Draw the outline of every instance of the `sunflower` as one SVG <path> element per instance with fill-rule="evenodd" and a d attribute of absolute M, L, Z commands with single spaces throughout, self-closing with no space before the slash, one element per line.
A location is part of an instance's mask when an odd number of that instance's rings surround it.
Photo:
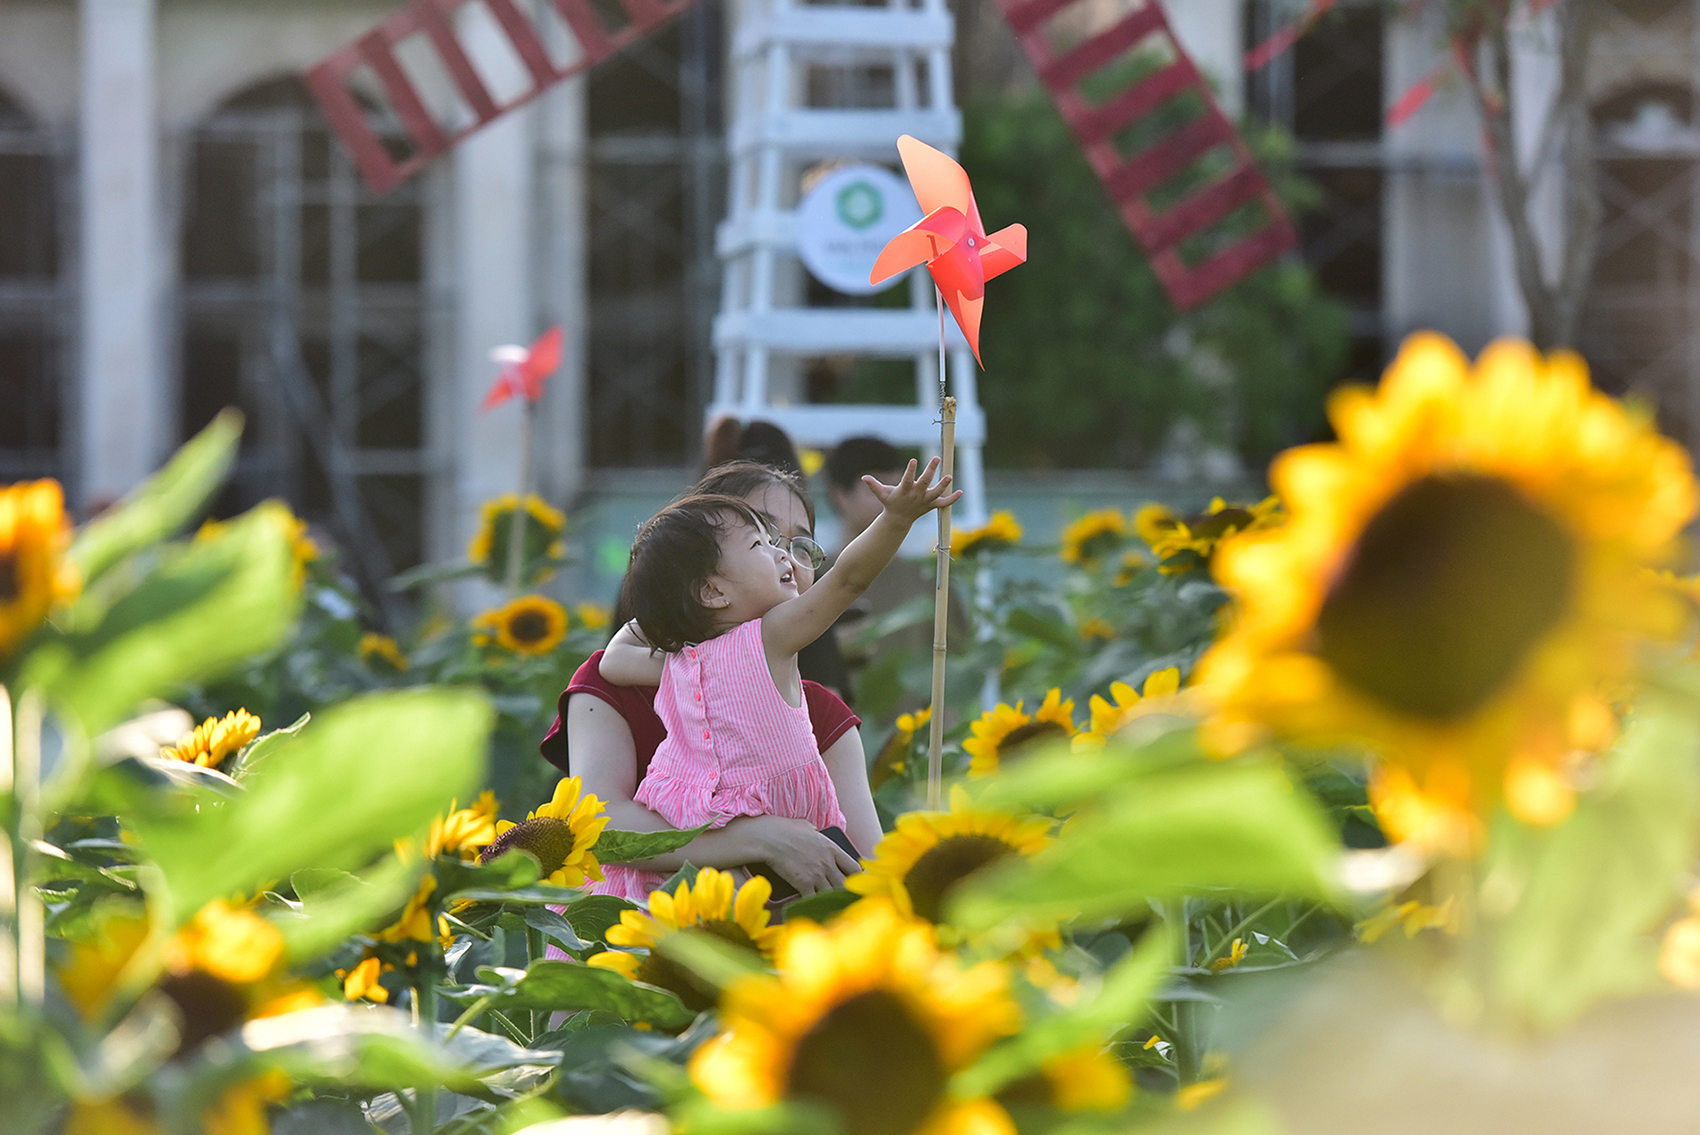
<path fill-rule="evenodd" d="M 1072 716 L 1073 700 L 1062 701 L 1059 688 L 1052 688 L 1031 716 L 1023 711 L 1024 702 L 1020 702 L 1013 708 L 1001 703 L 971 724 L 971 736 L 963 742 L 963 749 L 972 757 L 968 774 L 972 779 L 992 775 L 1007 761 L 1021 755 L 1025 747 L 1049 740 L 1067 740 L 1077 733 Z"/>
<path fill-rule="evenodd" d="M 752 1109 L 789 1101 L 833 1109 L 845 1135 L 986 1135 L 1014 1132 L 1006 1112 L 992 1100 L 952 1098 L 948 1082 L 999 1038 L 1014 1033 L 1019 1025 L 1019 1009 L 1008 993 L 1008 972 L 1000 963 L 984 962 L 967 969 L 936 947 L 926 925 L 901 918 L 889 904 L 860 904 L 824 928 L 803 920 L 784 926 L 776 950 L 777 973 L 744 976 L 727 988 L 719 1011 L 728 1030 L 698 1049 L 689 1063 L 693 1080 L 717 1105 L 737 1109 Z"/>
<path fill-rule="evenodd" d="M 523 536 L 522 564 L 526 566 L 525 583 L 532 584 L 543 582 L 554 573 L 548 561 L 558 561 L 565 557 L 565 545 L 559 537 L 566 525 L 565 515 L 534 495 L 528 493 L 524 499 L 526 520 Z M 484 567 L 489 578 L 499 582 L 507 577 L 512 535 L 511 527 L 519 502 L 518 495 L 510 493 L 485 501 L 481 507 L 480 527 L 469 543 L 467 553 L 470 562 Z"/>
<path fill-rule="evenodd" d="M 1526 344 L 1505 341 L 1490 347 L 1473 367 L 1449 340 L 1426 333 L 1409 339 L 1377 391 L 1346 390 L 1331 398 L 1329 412 L 1340 441 L 1288 451 L 1272 465 L 1271 482 L 1292 513 L 1283 527 L 1243 536 L 1217 550 L 1215 573 L 1238 601 L 1229 632 L 1206 654 L 1197 677 L 1219 703 L 1207 740 L 1230 752 L 1266 728 L 1308 740 L 1365 742 L 1376 756 L 1371 793 L 1390 836 L 1438 839 L 1441 850 L 1469 852 L 1485 816 L 1502 801 L 1515 817 L 1531 822 L 1562 815 L 1570 789 L 1561 772 L 1597 690 L 1631 675 L 1638 641 L 1677 633 L 1682 603 L 1641 569 L 1659 563 L 1696 507 L 1689 458 L 1645 421 L 1589 387 L 1585 363 L 1567 352 L 1544 358 Z"/>
<path fill-rule="evenodd" d="M 381 660 L 391 669 L 397 672 L 404 672 L 410 669 L 410 662 L 395 640 L 389 636 L 373 632 L 366 632 L 361 638 L 357 647 L 358 656 L 364 661 Z"/>
<path fill-rule="evenodd" d="M 1091 617 L 1082 622 L 1079 627 L 1080 636 L 1087 641 L 1097 640 L 1112 641 L 1116 638 L 1116 628 L 1108 621 L 1100 617 Z"/>
<path fill-rule="evenodd" d="M 1126 1066 L 1098 1044 L 1089 1044 L 1064 1052 L 1044 1061 L 1037 1072 L 1007 1085 L 997 1093 L 997 1099 L 1007 1107 L 1030 1106 L 1047 1107 L 1065 1111 L 1118 1111 L 1131 1099 L 1133 1085 Z"/>
<path fill-rule="evenodd" d="M 987 523 L 979 527 L 951 533 L 950 552 L 959 557 L 983 551 L 999 550 L 1019 542 L 1023 535 L 1023 530 L 1010 511 L 999 511 L 992 514 Z"/>
<path fill-rule="evenodd" d="M 366 957 L 351 970 L 337 970 L 334 975 L 343 982 L 344 997 L 349 1001 L 368 1000 L 378 1003 L 387 1003 L 390 993 L 380 982 L 381 973 L 394 967 L 385 966 L 376 955 Z"/>
<path fill-rule="evenodd" d="M 611 617 L 608 609 L 592 602 L 584 601 L 575 605 L 573 612 L 580 626 L 590 630 L 600 630 L 610 625 Z"/>
<path fill-rule="evenodd" d="M 1159 571 L 1166 575 L 1179 575 L 1208 566 L 1216 549 L 1221 543 L 1238 534 L 1276 527 L 1285 521 L 1285 516 L 1279 497 L 1271 496 L 1254 505 L 1230 505 L 1218 496 L 1203 513 L 1183 518 L 1161 505 L 1148 505 L 1135 514 L 1134 528 L 1159 559 Z"/>
<path fill-rule="evenodd" d="M 226 1088 L 212 1104 L 202 1110 L 199 1116 L 199 1129 L 205 1135 L 265 1135 L 271 1129 L 266 1115 L 269 1105 L 285 1098 L 292 1089 L 288 1077 L 274 1069 L 252 1079 Z M 60 1135 L 161 1135 L 166 1129 L 157 1121 L 152 1101 L 138 1094 L 75 1103 L 66 1119 Z"/>
<path fill-rule="evenodd" d="M 55 605 L 70 600 L 78 590 L 78 576 L 66 556 L 71 534 L 60 485 L 51 479 L 0 487 L 0 660 L 4 660 L 22 640 L 40 624 Z"/>
<path fill-rule="evenodd" d="M 426 859 L 452 853 L 464 861 L 477 860 L 482 849 L 495 840 L 499 807 L 492 791 L 486 789 L 470 808 L 457 810 L 451 801 L 449 814 L 434 820 L 425 840 L 424 852 Z"/>
<path fill-rule="evenodd" d="M 1124 682 L 1113 682 L 1111 688 L 1113 703 L 1093 694 L 1089 702 L 1090 728 L 1073 737 L 1072 747 L 1075 752 L 1091 751 L 1102 747 L 1107 739 L 1135 720 L 1148 714 L 1178 707 L 1179 671 L 1175 666 L 1152 672 L 1147 678 L 1140 693 Z"/>
<path fill-rule="evenodd" d="M 518 824 L 500 820 L 496 826 L 497 838 L 481 851 L 481 861 L 487 863 L 517 847 L 535 855 L 541 863 L 546 883 L 569 887 L 581 887 L 586 880 L 603 881 L 602 871 L 592 849 L 608 821 L 599 799 L 593 794 L 582 795 L 579 777 L 568 777 L 558 782 L 550 802 L 529 813 L 525 822 Z"/>
<path fill-rule="evenodd" d="M 284 937 L 268 919 L 217 900 L 203 908 L 155 952 L 143 950 L 152 937 L 147 918 L 123 913 L 109 913 L 91 939 L 71 944 L 68 959 L 55 973 L 67 1000 L 91 1022 L 109 1014 L 121 992 L 130 1000 L 151 987 L 176 1008 L 179 1026 L 176 1054 L 184 1054 L 248 1020 L 314 1006 L 322 1000 L 311 987 L 279 975 L 284 955 Z M 149 971 L 156 971 L 150 984 L 144 977 Z"/>
<path fill-rule="evenodd" d="M 428 872 L 421 876 L 414 894 L 409 899 L 396 921 L 374 935 L 379 941 L 392 942 L 429 942 L 433 940 L 431 909 L 431 899 L 437 888 L 437 881 L 434 875 Z M 445 930 L 445 921 L 440 914 L 437 919 L 438 930 Z"/>
<path fill-rule="evenodd" d="M 215 769 L 231 754 L 239 751 L 257 736 L 261 728 L 261 720 L 247 713 L 244 708 L 228 713 L 223 719 L 210 717 L 192 731 L 183 735 L 175 746 L 162 747 L 160 754 L 163 759 L 173 759 Z"/>
<path fill-rule="evenodd" d="M 568 624 L 568 617 L 561 605 L 539 594 L 516 598 L 500 608 L 484 612 L 473 619 L 473 641 L 482 647 L 492 642 L 504 649 L 525 656 L 541 656 L 553 650 L 564 638 Z"/>
<path fill-rule="evenodd" d="M 1088 512 L 1066 526 L 1061 535 L 1061 557 L 1065 563 L 1084 565 L 1095 561 L 1103 554 L 1121 543 L 1127 533 L 1127 520 L 1123 513 L 1115 508 Z"/>
<path fill-rule="evenodd" d="M 961 785 L 952 787 L 949 811 L 908 813 L 898 819 L 895 829 L 880 840 L 873 858 L 864 862 L 865 870 L 847 878 L 845 887 L 854 893 L 867 896 L 888 896 L 901 913 L 937 925 L 943 923 L 945 905 L 951 891 L 976 871 L 1012 856 L 1030 856 L 1051 842 L 1049 818 L 1025 817 L 975 809 Z"/>
<path fill-rule="evenodd" d="M 694 890 L 689 880 L 682 882 L 673 895 L 659 889 L 650 895 L 648 913 L 632 910 L 622 911 L 620 923 L 607 930 L 606 939 L 611 945 L 647 949 L 647 957 L 621 952 L 603 952 L 589 958 L 587 964 L 619 972 L 631 980 L 673 990 L 689 1008 L 699 1012 L 714 1006 L 713 992 L 693 981 L 689 974 L 653 950 L 656 944 L 681 928 L 699 930 L 734 945 L 770 957 L 780 928 L 770 925 L 767 905 L 772 893 L 770 880 L 757 876 L 738 888 L 730 874 L 711 868 L 701 868 L 696 875 Z"/>

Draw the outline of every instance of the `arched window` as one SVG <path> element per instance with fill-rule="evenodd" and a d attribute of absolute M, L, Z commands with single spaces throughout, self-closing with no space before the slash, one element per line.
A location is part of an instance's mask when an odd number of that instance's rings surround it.
<path fill-rule="evenodd" d="M 61 195 L 68 181 L 64 174 L 69 142 L 62 133 L 44 129 L 0 92 L 0 483 L 49 476 L 65 479 L 69 473 L 63 441 L 65 410 L 61 397 L 69 384 L 66 325 L 74 314 L 61 241 Z"/>
<path fill-rule="evenodd" d="M 369 194 L 299 81 L 291 76 L 250 88 L 225 103 L 192 131 L 187 150 L 180 248 L 179 428 L 186 438 L 227 404 L 243 407 L 249 419 L 237 472 L 218 507 L 228 512 L 277 495 L 335 535 L 372 597 L 384 602 L 383 580 L 423 558 L 423 522 L 429 466 L 425 433 L 423 241 L 422 189 L 416 178 L 378 199 Z"/>
<path fill-rule="evenodd" d="M 1700 131 L 1694 127 L 1694 93 L 1686 87 L 1646 84 L 1597 104 L 1594 113 L 1603 215 L 1595 272 L 1579 336 L 1598 385 L 1614 394 L 1637 394 L 1657 404 L 1663 430 L 1693 445 L 1700 424 L 1700 280 L 1696 276 L 1695 180 L 1700 152 Z"/>

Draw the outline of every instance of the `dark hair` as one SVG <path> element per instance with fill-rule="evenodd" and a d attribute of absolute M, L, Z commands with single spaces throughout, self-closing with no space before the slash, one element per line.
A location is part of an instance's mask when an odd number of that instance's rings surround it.
<path fill-rule="evenodd" d="M 781 487 L 790 491 L 803 506 L 812 532 L 815 524 L 814 504 L 800 475 L 753 460 L 727 461 L 708 470 L 692 489 L 692 494 L 717 494 L 746 499 L 753 493 L 769 487 Z"/>
<path fill-rule="evenodd" d="M 720 539 L 735 523 L 746 522 L 763 534 L 769 530 L 765 521 L 743 499 L 719 494 L 693 494 L 664 508 L 641 527 L 633 544 L 620 604 L 632 613 L 648 642 L 664 652 L 676 652 L 686 645 L 715 637 L 715 613 L 701 604 L 697 589 L 717 570 L 720 559 Z"/>
<path fill-rule="evenodd" d="M 757 419 L 744 425 L 732 416 L 722 416 L 709 425 L 704 438 L 704 471 L 733 460 L 751 460 L 798 476 L 802 475 L 800 460 L 794 445 L 788 435 L 772 422 Z"/>
<path fill-rule="evenodd" d="M 846 439 L 835 446 L 825 461 L 825 471 L 830 482 L 844 490 L 852 489 L 864 474 L 905 469 L 907 461 L 897 449 L 882 439 L 870 436 L 860 436 Z"/>

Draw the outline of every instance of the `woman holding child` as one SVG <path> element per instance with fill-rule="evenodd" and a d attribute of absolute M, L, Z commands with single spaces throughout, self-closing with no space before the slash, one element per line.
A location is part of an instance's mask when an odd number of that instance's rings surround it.
<path fill-rule="evenodd" d="M 870 854 L 881 833 L 868 789 L 858 721 L 834 694 L 796 677 L 796 650 L 822 632 L 888 561 L 913 519 L 942 503 L 949 485 L 930 483 L 932 466 L 917 481 L 913 469 L 895 486 L 880 486 L 890 514 L 861 549 L 851 550 L 822 581 L 825 588 L 806 601 L 822 557 L 812 539 L 812 507 L 798 479 L 749 461 L 714 469 L 693 491 L 693 505 L 674 505 L 650 522 L 634 548 L 633 581 L 646 581 L 633 606 L 670 647 L 706 646 L 699 662 L 676 650 L 667 668 L 629 628 L 606 651 L 592 655 L 562 697 L 562 716 L 543 743 L 543 754 L 563 768 L 570 751 L 573 773 L 606 804 L 611 826 L 631 831 L 717 823 L 678 852 L 611 874 L 612 890 L 636 899 L 684 862 L 726 868 L 764 861 L 805 895 L 840 886 L 857 862 L 818 829 L 840 825 L 861 853 Z M 664 564 L 693 547 L 699 563 L 684 582 L 638 568 L 640 559 Z M 731 731 L 707 745 L 698 741 L 695 697 L 707 692 L 715 728 Z M 654 700 L 658 680 L 676 732 L 689 717 L 693 736 L 666 743 Z M 736 744 L 767 751 L 744 753 L 744 768 L 713 766 Z M 658 746 L 663 762 L 640 790 Z"/>

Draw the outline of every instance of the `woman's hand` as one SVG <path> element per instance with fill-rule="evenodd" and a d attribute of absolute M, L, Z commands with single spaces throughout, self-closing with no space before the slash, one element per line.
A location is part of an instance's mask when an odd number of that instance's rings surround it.
<path fill-rule="evenodd" d="M 805 821 L 774 816 L 749 816 L 734 820 L 731 825 L 744 825 L 746 836 L 756 839 L 763 850 L 760 858 L 805 896 L 822 891 L 842 889 L 846 877 L 860 870 L 859 864 L 837 844 Z"/>

